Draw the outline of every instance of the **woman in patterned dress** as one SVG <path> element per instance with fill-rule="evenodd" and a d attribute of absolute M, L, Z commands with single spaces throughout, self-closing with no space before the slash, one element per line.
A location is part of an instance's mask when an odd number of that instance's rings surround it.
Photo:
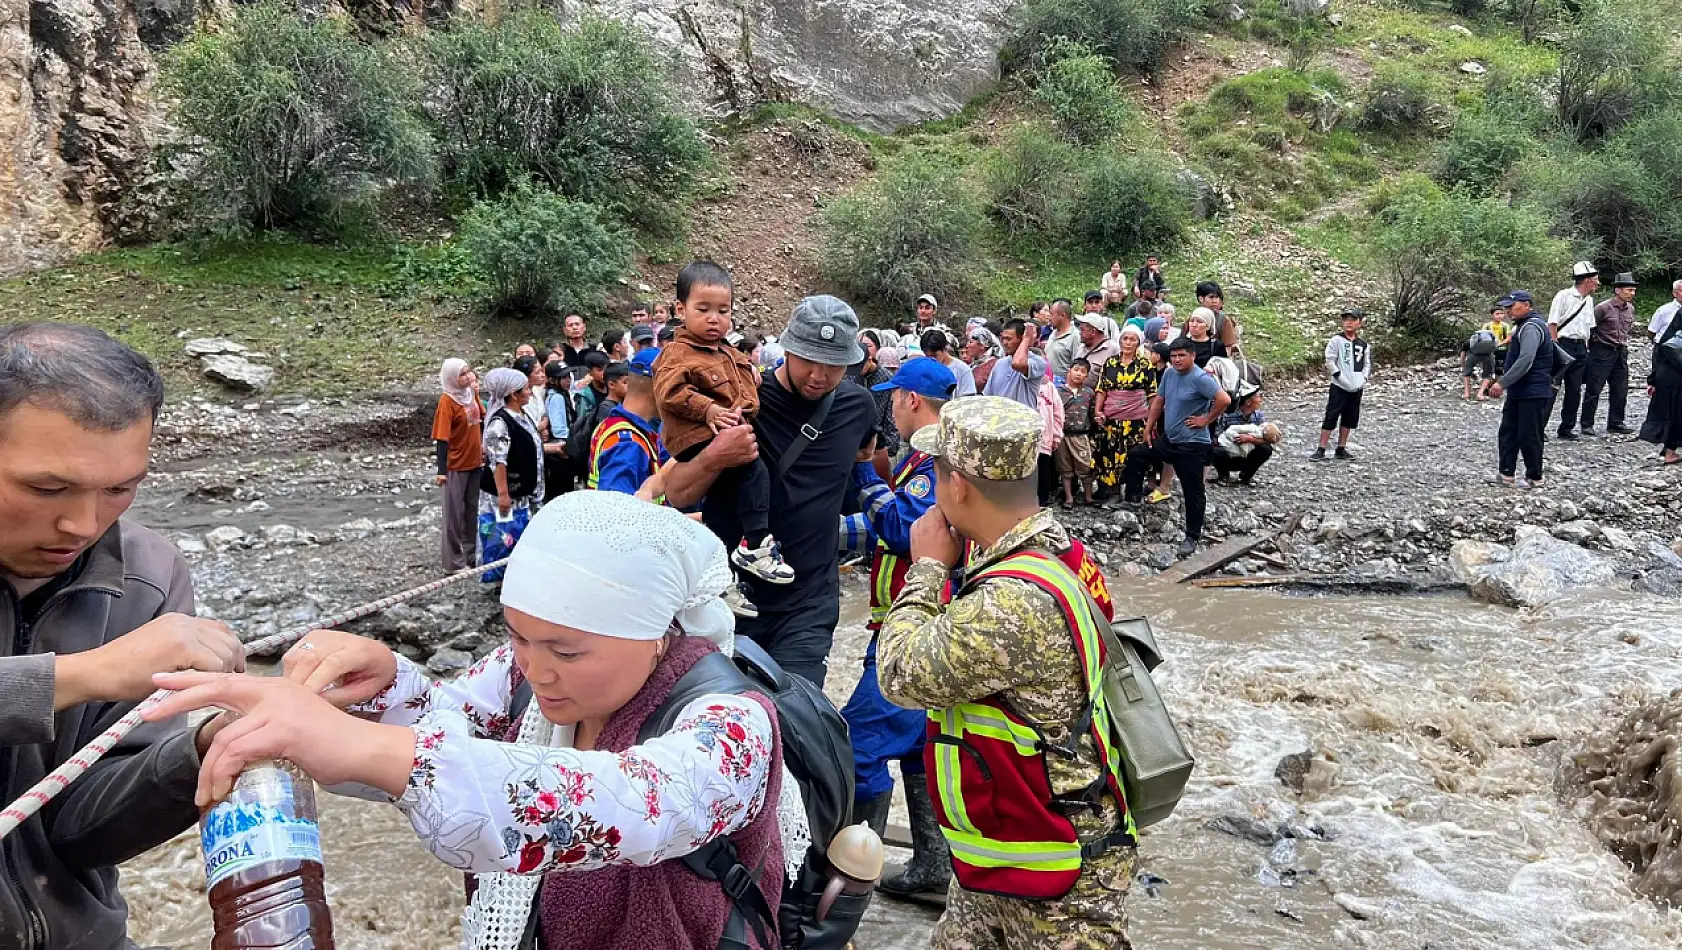
<path fill-rule="evenodd" d="M 1097 480 L 1113 493 L 1117 491 L 1128 451 L 1135 445 L 1143 442 L 1150 400 L 1155 390 L 1156 375 L 1142 349 L 1143 333 L 1129 326 L 1120 334 L 1120 353 L 1105 363 L 1095 386 L 1093 466 Z"/>
<path fill-rule="evenodd" d="M 467 950 L 514 950 L 535 922 L 537 950 L 711 950 L 719 944 L 732 903 L 721 886 L 691 872 L 681 859 L 717 838 L 728 838 L 773 909 L 791 858 L 797 866 L 810 842 L 797 785 L 785 777 L 773 705 L 760 693 L 708 694 L 686 702 L 670 728 L 645 741 L 638 736 L 686 672 L 711 653 L 734 651 L 734 618 L 719 596 L 733 580 L 722 545 L 707 529 L 676 511 L 616 493 L 577 491 L 563 496 L 537 514 L 511 561 L 501 599 L 512 638 L 455 680 L 438 682 L 381 643 L 337 631 L 314 631 L 286 654 L 283 678 L 176 674 L 168 686 L 179 691 L 151 719 L 212 705 L 240 714 L 205 754 L 197 797 L 202 806 L 221 798 L 247 763 L 285 757 L 333 791 L 391 800 L 431 852 L 448 865 L 476 875 L 472 902 L 462 922 Z M 530 701 L 516 714 L 514 696 L 529 688 Z"/>

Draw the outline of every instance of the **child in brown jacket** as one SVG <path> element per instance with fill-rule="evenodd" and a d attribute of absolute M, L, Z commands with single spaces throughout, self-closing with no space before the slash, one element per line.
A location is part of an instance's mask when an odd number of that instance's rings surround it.
<path fill-rule="evenodd" d="M 655 398 L 661 418 L 662 439 L 669 454 L 680 462 L 694 458 L 722 428 L 751 422 L 759 408 L 758 377 L 751 360 L 725 339 L 732 329 L 733 286 L 729 273 L 711 261 L 695 261 L 683 269 L 677 280 L 676 318 L 682 323 L 655 363 Z M 733 565 L 770 583 L 787 584 L 795 579 L 794 571 L 785 562 L 769 531 L 770 476 L 763 461 L 758 459 L 722 474 L 708 494 L 709 505 L 733 505 L 744 531 L 740 547 L 732 553 Z M 742 616 L 757 616 L 757 609 L 744 598 L 730 598 L 733 609 Z"/>

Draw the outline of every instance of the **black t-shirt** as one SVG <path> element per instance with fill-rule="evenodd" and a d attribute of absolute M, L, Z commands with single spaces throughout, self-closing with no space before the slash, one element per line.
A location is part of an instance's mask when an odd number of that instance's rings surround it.
<path fill-rule="evenodd" d="M 876 405 L 868 392 L 850 380 L 841 382 L 818 439 L 806 447 L 784 479 L 775 479 L 778 461 L 810 419 L 818 404 L 786 389 L 771 371 L 765 372 L 759 392 L 761 406 L 755 422 L 761 456 L 772 477 L 769 526 L 796 578 L 790 585 L 772 585 L 748 576 L 752 600 L 762 611 L 786 611 L 811 603 L 839 599 L 838 538 L 840 513 L 857 453 L 875 425 Z M 732 504 L 714 505 L 709 502 L 704 508 L 704 522 L 733 549 L 743 534 Z"/>

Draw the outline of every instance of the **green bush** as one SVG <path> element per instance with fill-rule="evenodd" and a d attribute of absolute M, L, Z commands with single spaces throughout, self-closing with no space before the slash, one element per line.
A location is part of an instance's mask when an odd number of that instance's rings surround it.
<path fill-rule="evenodd" d="M 1444 192 L 1423 176 L 1408 175 L 1376 199 L 1377 252 L 1392 282 L 1391 318 L 1396 329 L 1427 342 L 1440 343 L 1459 334 L 1459 318 L 1479 299 L 1559 272 L 1570 255 L 1566 242 L 1547 236 L 1546 219 L 1534 209 L 1513 207 L 1500 199 L 1475 197 L 1461 192 Z"/>
<path fill-rule="evenodd" d="M 1162 153 L 1090 152 L 1082 168 L 1074 227 L 1089 252 L 1104 258 L 1126 257 L 1130 252 L 1168 247 L 1182 240 L 1192 218 L 1190 197 L 1179 179 L 1174 158 Z"/>
<path fill-rule="evenodd" d="M 1032 71 L 1052 62 L 1059 47 L 1072 42 L 1127 68 L 1153 72 L 1160 67 L 1169 48 L 1203 20 L 1202 0 L 1023 0 L 1013 9 L 1011 29 L 1001 54 L 1001 63 L 1008 71 Z"/>
<path fill-rule="evenodd" d="M 1438 152 L 1433 175 L 1439 181 L 1450 186 L 1462 186 L 1478 193 L 1488 193 L 1532 147 L 1533 139 L 1529 134 L 1515 128 L 1501 116 L 1488 113 L 1475 113 L 1461 116 Z"/>
<path fill-rule="evenodd" d="M 1359 121 L 1364 128 L 1394 135 L 1414 133 L 1424 130 L 1433 121 L 1438 110 L 1430 77 L 1416 70 L 1398 66 L 1386 66 L 1379 69 L 1368 88 Z"/>
<path fill-rule="evenodd" d="M 1599 151 L 1592 153 L 1563 147 L 1525 166 L 1516 183 L 1520 197 L 1546 211 L 1554 232 L 1573 238 L 1609 269 L 1650 273 L 1670 272 L 1682 264 L 1682 210 L 1676 197 L 1682 193 L 1682 113 L 1667 110 L 1633 122 L 1608 139 Z"/>
<path fill-rule="evenodd" d="M 694 180 L 709 158 L 695 122 L 682 111 L 670 70 L 641 33 L 624 23 L 588 15 L 567 28 L 542 8 L 514 12 L 493 24 L 462 17 L 421 39 L 419 57 L 430 91 L 426 108 L 436 126 L 446 173 L 455 184 L 473 196 L 494 196 L 517 180 L 529 176 L 574 199 L 590 202 L 649 234 L 666 238 L 677 230 L 681 200 L 693 191 Z"/>
<path fill-rule="evenodd" d="M 432 148 L 424 125 L 409 107 L 417 89 L 411 73 L 376 48 L 359 42 L 347 20 L 336 17 L 302 18 L 278 3 L 234 7 L 224 19 L 205 19 L 193 36 L 164 55 L 161 72 L 163 87 L 174 102 L 170 117 L 189 136 L 188 143 L 164 156 L 182 179 L 181 191 L 187 229 L 237 232 L 249 229 L 339 228 L 348 213 L 369 207 L 385 181 L 426 182 L 433 172 Z"/>
<path fill-rule="evenodd" d="M 877 178 L 829 204 L 820 215 L 823 238 L 819 260 L 825 276 L 858 302 L 873 302 L 907 309 L 918 294 L 931 291 L 943 297 L 972 287 L 980 258 L 979 243 L 987 223 L 980 200 L 959 170 L 933 156 L 913 152 L 895 159 Z"/>
<path fill-rule="evenodd" d="M 1088 54 L 1077 54 L 1058 59 L 1039 73 L 1039 82 L 1034 92 L 1034 98 L 1051 112 L 1064 136 L 1076 143 L 1088 146 L 1109 140 L 1123 131 L 1132 116 L 1125 95 L 1117 86 L 1109 62 L 1101 57 Z"/>
<path fill-rule="evenodd" d="M 486 294 L 486 308 L 497 313 L 536 315 L 567 310 L 590 310 L 600 305 L 607 287 L 628 268 L 634 245 L 600 210 L 588 203 L 569 199 L 523 180 L 508 188 L 501 197 L 476 203 L 460 218 L 460 246 L 472 263 Z"/>
<path fill-rule="evenodd" d="M 1661 107 L 1673 100 L 1674 66 L 1670 54 L 1672 37 L 1669 20 L 1673 5 L 1642 0 L 1590 0 L 1582 4 L 1580 18 L 1567 30 L 1561 46 L 1557 78 L 1557 106 L 1559 119 L 1579 142 L 1590 142 L 1606 136 L 1650 109 Z"/>
<path fill-rule="evenodd" d="M 1016 238 L 1041 238 L 1064 239 L 1075 207 L 1075 171 L 1081 160 L 1080 153 L 1063 141 L 1036 126 L 1024 125 L 1011 131 L 996 152 L 989 154 L 982 167 L 982 179 L 990 213 L 1006 233 Z"/>

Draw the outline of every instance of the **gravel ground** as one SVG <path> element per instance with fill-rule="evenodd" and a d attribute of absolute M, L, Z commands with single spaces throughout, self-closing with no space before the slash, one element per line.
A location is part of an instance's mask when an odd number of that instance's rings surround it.
<path fill-rule="evenodd" d="M 1281 527 L 1297 512 L 1305 514 L 1301 524 L 1273 549 L 1288 570 L 1380 577 L 1422 577 L 1445 572 L 1450 545 L 1463 537 L 1509 543 L 1518 523 L 1554 528 L 1569 522 L 1589 546 L 1612 552 L 1626 574 L 1658 587 L 1678 580 L 1661 570 L 1653 544 L 1668 548 L 1682 532 L 1682 467 L 1660 467 L 1656 448 L 1631 436 L 1596 436 L 1569 442 L 1552 439 L 1545 446 L 1545 488 L 1530 491 L 1493 486 L 1501 402 L 1462 402 L 1457 366 L 1446 363 L 1381 371 L 1364 400 L 1361 427 L 1351 439 L 1354 461 L 1312 461 L 1327 384 L 1314 380 L 1271 386 L 1263 406 L 1269 418 L 1285 427 L 1285 442 L 1258 475 L 1254 488 L 1209 485 L 1209 541 Z M 1181 533 L 1179 498 L 1136 512 L 1078 508 L 1067 515 L 1074 528 L 1104 553 L 1111 574 L 1134 575 L 1168 566 Z M 1632 386 L 1627 424 L 1638 429 L 1648 406 L 1644 390 Z M 1256 573 L 1269 568 L 1263 561 L 1241 560 L 1231 573 Z M 1645 378 L 1646 348 L 1636 356 L 1638 379 Z"/>

